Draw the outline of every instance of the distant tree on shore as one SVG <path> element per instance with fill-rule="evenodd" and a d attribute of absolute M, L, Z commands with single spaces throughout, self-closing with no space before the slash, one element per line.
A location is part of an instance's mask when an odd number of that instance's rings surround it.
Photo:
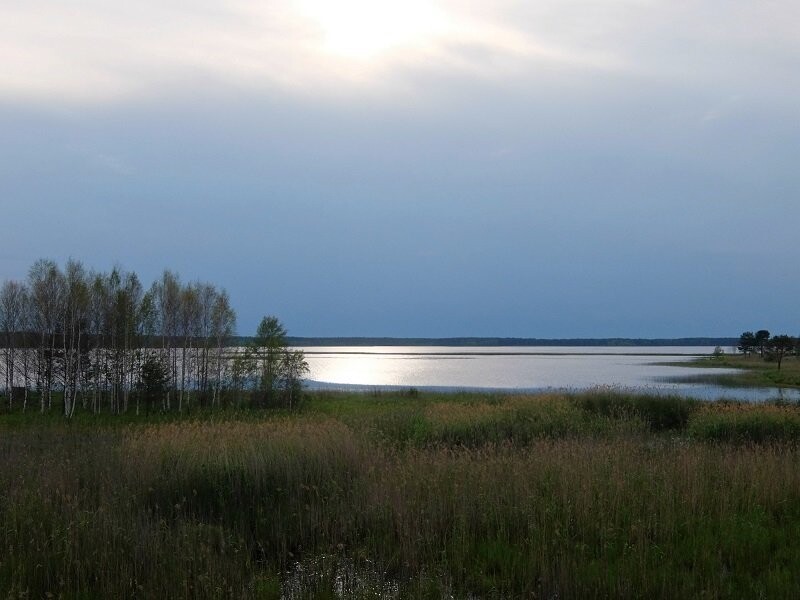
<path fill-rule="evenodd" d="M 770 339 L 770 332 L 767 330 L 760 330 L 755 333 L 756 344 L 759 350 L 760 355 L 763 359 L 766 347 Z"/>
<path fill-rule="evenodd" d="M 738 350 L 744 354 L 748 355 L 754 352 L 758 344 L 755 334 L 751 331 L 746 331 L 741 335 L 739 339 Z"/>
<path fill-rule="evenodd" d="M 786 334 L 782 334 L 771 337 L 768 330 L 760 330 L 755 333 L 747 331 L 740 336 L 738 350 L 746 355 L 752 354 L 757 350 L 762 358 L 768 360 L 777 362 L 778 371 L 780 369 L 784 358 L 794 352 L 800 353 L 800 340 L 792 337 Z"/>
<path fill-rule="evenodd" d="M 798 341 L 787 335 L 783 334 L 772 337 L 767 344 L 767 351 L 770 357 L 776 361 L 778 370 L 780 370 L 782 362 L 785 356 L 793 351 Z"/>

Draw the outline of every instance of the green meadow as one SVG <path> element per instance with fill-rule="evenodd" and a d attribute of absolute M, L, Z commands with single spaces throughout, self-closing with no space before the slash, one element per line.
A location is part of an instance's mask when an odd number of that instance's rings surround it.
<path fill-rule="evenodd" d="M 800 407 L 793 404 L 710 403 L 599 390 L 585 393 L 532 395 L 430 394 L 311 392 L 299 409 L 198 412 L 188 415 L 126 417 L 78 414 L 70 421 L 47 415 L 0 414 L 0 597 L 15 598 L 762 598 L 800 598 Z"/>

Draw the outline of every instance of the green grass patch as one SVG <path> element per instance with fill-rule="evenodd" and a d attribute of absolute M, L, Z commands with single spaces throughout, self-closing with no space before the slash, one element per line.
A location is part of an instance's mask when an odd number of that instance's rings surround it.
<path fill-rule="evenodd" d="M 699 382 L 734 387 L 788 387 L 795 388 L 800 387 L 800 358 L 792 356 L 784 358 L 780 371 L 774 361 L 765 360 L 758 356 L 728 355 L 695 359 L 687 362 L 673 363 L 664 363 L 672 366 L 691 367 L 710 369 L 722 368 L 727 369 L 739 369 L 737 373 L 710 373 L 673 379 L 677 382 Z"/>

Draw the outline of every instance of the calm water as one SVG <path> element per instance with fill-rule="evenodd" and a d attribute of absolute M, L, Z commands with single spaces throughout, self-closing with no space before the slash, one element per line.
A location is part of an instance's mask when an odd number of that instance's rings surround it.
<path fill-rule="evenodd" d="M 800 391 L 771 388 L 733 388 L 704 384 L 672 383 L 667 379 L 733 371 L 661 365 L 654 363 L 684 361 L 713 352 L 714 347 L 482 347 L 478 348 L 444 347 L 304 347 L 311 370 L 309 377 L 309 387 L 326 389 L 401 388 L 415 387 L 420 389 L 534 391 L 553 389 L 579 390 L 599 386 L 648 390 L 661 393 L 674 393 L 707 399 L 729 398 L 757 401 L 780 397 L 789 400 L 800 400 Z"/>

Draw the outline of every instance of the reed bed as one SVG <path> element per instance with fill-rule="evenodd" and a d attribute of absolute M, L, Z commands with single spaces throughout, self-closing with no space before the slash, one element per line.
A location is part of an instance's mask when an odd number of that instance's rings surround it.
<path fill-rule="evenodd" d="M 165 423 L 140 422 L 100 427 L 62 423 L 38 427 L 0 424 L 0 595 L 12 598 L 234 598 L 411 598 L 800 597 L 800 456 L 799 407 L 683 404 L 656 406 L 657 401 L 603 390 L 591 394 L 526 396 L 392 396 L 381 398 L 321 394 L 295 414 L 261 413 L 244 418 L 228 415 Z M 758 431 L 741 423 L 766 422 Z"/>

